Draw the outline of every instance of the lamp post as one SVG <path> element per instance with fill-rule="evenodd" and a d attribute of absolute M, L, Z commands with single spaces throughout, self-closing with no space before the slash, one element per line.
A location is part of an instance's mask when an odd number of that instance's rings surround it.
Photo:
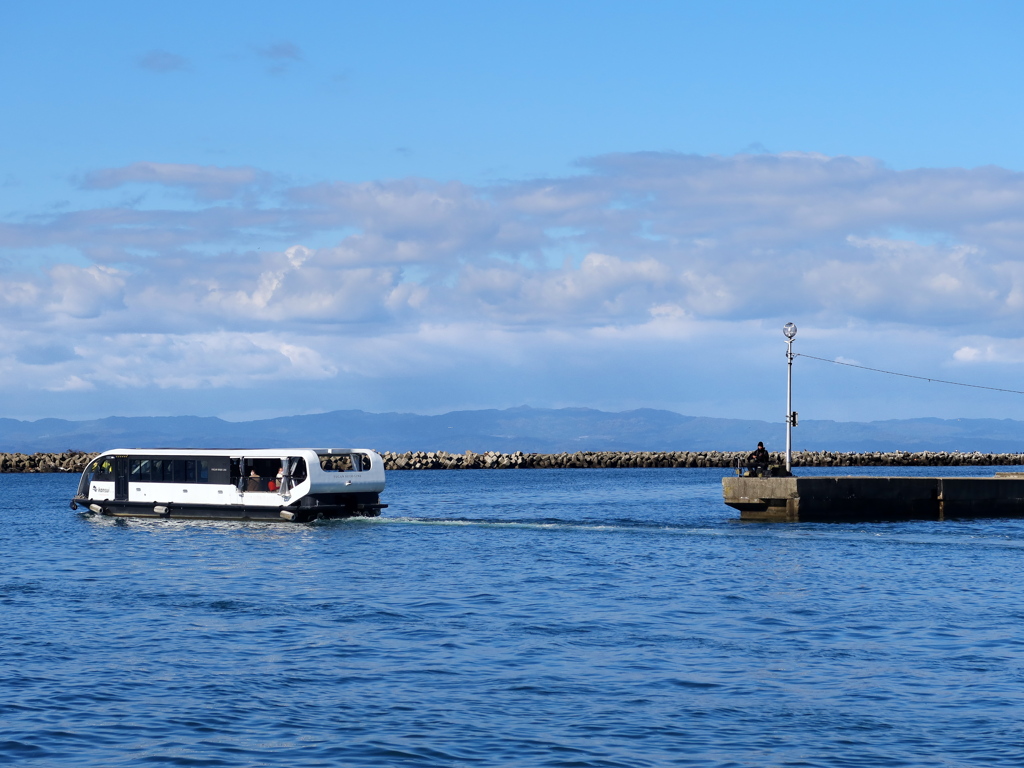
<path fill-rule="evenodd" d="M 792 348 L 792 344 L 797 332 L 797 327 L 794 323 L 790 322 L 784 326 L 783 332 L 787 340 L 788 377 L 787 386 L 787 412 L 786 421 L 787 425 L 786 440 L 786 468 L 787 474 L 791 472 L 792 460 L 792 429 L 795 424 L 795 415 L 792 409 L 792 370 L 794 355 Z"/>

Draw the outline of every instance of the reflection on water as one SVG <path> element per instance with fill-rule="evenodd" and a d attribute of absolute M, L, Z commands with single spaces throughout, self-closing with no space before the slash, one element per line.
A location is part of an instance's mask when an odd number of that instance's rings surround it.
<path fill-rule="evenodd" d="M 1024 757 L 1018 726 L 1024 649 L 1018 633 L 1024 610 L 1018 588 L 1024 521 L 993 520 L 837 525 L 741 525 L 721 502 L 720 470 L 656 470 L 391 472 L 384 517 L 297 525 L 255 522 L 124 520 L 80 516 L 66 508 L 77 479 L 67 475 L 3 475 L 4 544 L 0 547 L 0 686 L 0 759 L 21 765 L 416 766 L 941 766 L 1020 765 Z M 906 468 L 900 474 L 935 474 L 935 469 Z M 992 474 L 973 467 L 958 474 Z"/>

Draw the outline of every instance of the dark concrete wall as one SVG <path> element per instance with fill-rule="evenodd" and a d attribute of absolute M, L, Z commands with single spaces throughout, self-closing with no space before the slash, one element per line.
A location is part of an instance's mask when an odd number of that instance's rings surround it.
<path fill-rule="evenodd" d="M 723 496 L 726 504 L 740 511 L 741 519 L 754 521 L 831 522 L 866 520 L 892 520 L 968 518 L 975 517 L 1024 517 L 1024 475 L 1014 473 L 1008 476 L 952 478 L 860 476 L 765 478 L 723 477 Z"/>

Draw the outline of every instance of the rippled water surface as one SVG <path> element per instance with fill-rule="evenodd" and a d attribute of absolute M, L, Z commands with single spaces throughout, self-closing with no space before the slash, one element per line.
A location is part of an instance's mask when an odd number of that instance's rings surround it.
<path fill-rule="evenodd" d="M 1024 521 L 996 520 L 843 525 L 741 524 L 721 501 L 721 470 L 623 469 L 389 473 L 383 518 L 309 525 L 90 520 L 66 508 L 78 478 L 68 475 L 0 475 L 3 522 L 0 571 L 0 761 L 22 765 L 357 766 L 1024 766 L 1024 598 Z"/>

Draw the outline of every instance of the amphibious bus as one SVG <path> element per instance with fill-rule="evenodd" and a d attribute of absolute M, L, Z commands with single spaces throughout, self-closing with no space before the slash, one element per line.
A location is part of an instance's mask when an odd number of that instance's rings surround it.
<path fill-rule="evenodd" d="M 85 469 L 70 508 L 84 507 L 89 513 L 114 516 L 195 519 L 260 520 L 307 522 L 317 519 L 378 515 L 388 505 L 378 502 L 386 483 L 382 456 L 370 449 L 290 449 L 227 450 L 181 449 L 115 449 L 99 454 Z"/>

